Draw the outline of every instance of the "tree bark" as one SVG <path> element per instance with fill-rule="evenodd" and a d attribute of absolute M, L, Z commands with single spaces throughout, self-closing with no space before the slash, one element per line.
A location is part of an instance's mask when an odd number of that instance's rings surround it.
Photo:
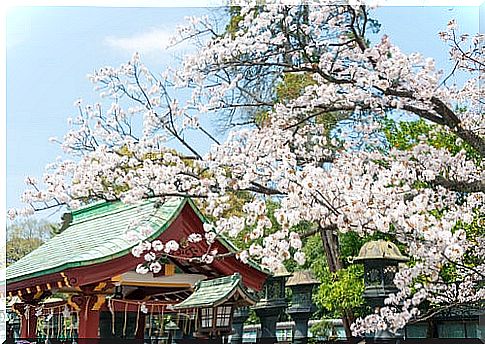
<path fill-rule="evenodd" d="M 331 273 L 334 273 L 343 268 L 343 264 L 339 256 L 339 252 L 338 237 L 335 232 L 336 226 L 320 227 L 320 235 L 327 262 Z M 344 309 L 342 313 L 342 319 L 343 325 L 347 338 L 352 337 L 352 332 L 350 327 L 355 318 L 351 309 Z"/>

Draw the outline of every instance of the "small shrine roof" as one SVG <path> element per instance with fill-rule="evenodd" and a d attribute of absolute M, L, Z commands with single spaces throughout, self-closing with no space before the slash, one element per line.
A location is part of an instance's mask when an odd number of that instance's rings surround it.
<path fill-rule="evenodd" d="M 232 274 L 234 275 L 208 280 L 199 281 L 196 285 L 194 293 L 181 303 L 174 305 L 174 309 L 182 309 L 206 307 L 216 307 L 232 299 L 234 299 L 239 306 L 244 305 L 254 305 L 256 301 L 253 295 L 251 295 L 243 285 L 241 275 L 237 273 Z"/>

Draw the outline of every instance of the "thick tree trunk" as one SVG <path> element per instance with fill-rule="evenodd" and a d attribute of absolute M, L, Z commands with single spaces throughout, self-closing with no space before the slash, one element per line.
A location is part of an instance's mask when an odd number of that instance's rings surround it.
<path fill-rule="evenodd" d="M 320 234 L 323 247 L 326 257 L 330 272 L 334 273 L 343 268 L 342 260 L 340 260 L 339 253 L 338 237 L 335 232 L 333 227 L 332 229 L 320 227 Z M 354 320 L 354 316 L 352 310 L 348 309 L 343 310 L 342 319 L 343 324 L 347 338 L 352 337 L 352 332 L 350 326 Z"/>

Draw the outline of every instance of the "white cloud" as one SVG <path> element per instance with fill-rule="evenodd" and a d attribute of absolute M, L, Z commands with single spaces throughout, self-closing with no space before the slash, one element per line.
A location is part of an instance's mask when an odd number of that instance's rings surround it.
<path fill-rule="evenodd" d="M 182 47 L 179 45 L 169 48 L 170 39 L 174 33 L 174 30 L 169 30 L 158 28 L 151 28 L 150 30 L 127 37 L 121 37 L 109 36 L 105 38 L 105 43 L 110 47 L 127 51 L 131 53 L 138 52 L 143 55 L 146 55 L 156 53 L 166 53 L 168 47 L 170 52 Z"/>

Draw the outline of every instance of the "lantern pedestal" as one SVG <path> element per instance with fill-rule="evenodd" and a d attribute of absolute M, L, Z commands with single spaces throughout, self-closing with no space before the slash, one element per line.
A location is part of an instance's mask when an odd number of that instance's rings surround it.
<path fill-rule="evenodd" d="M 260 320 L 261 326 L 261 334 L 258 342 L 263 343 L 273 343 L 277 342 L 276 335 L 276 324 L 279 319 L 281 314 L 284 312 L 288 305 L 285 292 L 285 287 L 286 279 L 291 275 L 284 266 L 281 266 L 275 273 L 266 280 L 260 299 L 253 308 Z"/>
<path fill-rule="evenodd" d="M 243 329 L 245 321 L 248 319 L 249 315 L 249 308 L 247 307 L 238 307 L 240 308 L 236 308 L 233 314 L 232 324 L 233 332 L 231 339 L 231 344 L 241 344 L 243 339 Z"/>
<path fill-rule="evenodd" d="M 318 285 L 319 283 L 314 277 L 310 271 L 298 271 L 293 273 L 293 276 L 288 280 L 287 285 L 292 291 L 292 296 L 291 305 L 287 312 L 291 317 L 295 323 L 295 330 L 293 336 L 293 343 L 298 344 L 306 344 L 308 341 L 308 321 L 316 308 L 312 301 L 312 294 L 314 286 Z"/>
<path fill-rule="evenodd" d="M 276 324 L 279 319 L 281 314 L 283 313 L 287 306 L 287 301 L 266 301 L 260 302 L 253 308 L 257 315 L 260 320 L 261 326 L 261 330 L 260 339 L 259 343 L 273 343 L 277 342 L 276 333 Z"/>
<path fill-rule="evenodd" d="M 308 341 L 308 322 L 310 318 L 313 311 L 306 311 L 302 312 L 293 310 L 290 308 L 287 312 L 295 323 L 295 326 L 293 335 L 293 339 L 292 343 L 297 344 L 306 344 Z"/>

